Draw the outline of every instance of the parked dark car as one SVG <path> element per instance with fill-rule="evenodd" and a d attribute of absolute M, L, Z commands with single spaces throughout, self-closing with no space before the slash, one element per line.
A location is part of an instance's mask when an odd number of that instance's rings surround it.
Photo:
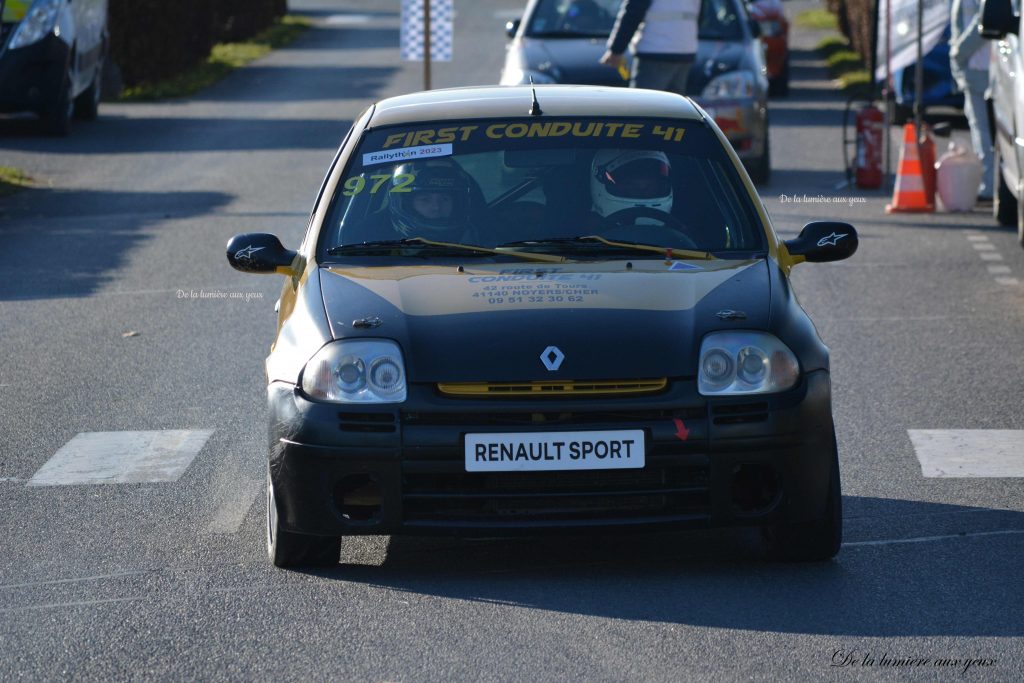
<path fill-rule="evenodd" d="M 715 120 L 737 152 L 755 183 L 767 182 L 770 175 L 770 151 L 767 101 L 769 86 L 759 25 L 750 18 L 742 0 L 703 0 L 700 19 L 698 52 L 689 76 L 687 91 Z M 620 72 L 599 63 L 622 0 L 530 0 L 521 21 L 510 22 L 507 29 L 511 38 L 500 84 L 551 83 L 628 86 L 628 71 Z"/>
<path fill-rule="evenodd" d="M 31 111 L 36 113 L 44 130 L 56 136 L 70 133 L 72 117 L 91 121 L 97 117 L 101 91 L 101 76 L 108 45 L 107 0 L 0 0 L 2 19 L 0 26 L 0 113 Z"/>
<path fill-rule="evenodd" d="M 990 65 L 991 98 L 990 103 L 992 113 L 994 144 L 993 214 L 1001 225 L 1016 225 L 1020 244 L 1024 247 L 1024 127 L 1024 80 L 1019 75 L 1024 68 L 1024 60 L 1020 47 L 1021 16 L 1015 13 L 1011 0 L 984 0 L 982 7 L 981 33 L 985 37 L 996 40 Z"/>

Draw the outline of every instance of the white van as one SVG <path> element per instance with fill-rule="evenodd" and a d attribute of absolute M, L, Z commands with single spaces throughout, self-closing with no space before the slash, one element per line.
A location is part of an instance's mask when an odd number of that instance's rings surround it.
<path fill-rule="evenodd" d="M 1024 79 L 1018 76 L 1024 69 L 1024 60 L 1020 48 L 1021 21 L 1019 0 L 983 0 L 980 32 L 983 37 L 995 40 L 990 67 L 991 97 L 990 101 L 994 124 L 993 128 L 995 161 L 994 166 L 994 216 L 1001 225 L 1016 225 L 1020 244 L 1024 247 L 1024 127 Z"/>

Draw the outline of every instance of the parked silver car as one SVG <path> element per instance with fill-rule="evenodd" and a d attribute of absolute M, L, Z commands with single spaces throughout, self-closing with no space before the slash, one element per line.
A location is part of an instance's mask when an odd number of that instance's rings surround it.
<path fill-rule="evenodd" d="M 990 104 L 994 122 L 993 129 L 995 157 L 993 185 L 995 189 L 993 211 L 995 217 L 1001 225 L 1016 225 L 1020 244 L 1024 247 L 1024 154 L 1024 79 L 1019 76 L 1024 68 L 1024 59 L 1020 47 L 1020 31 L 1024 29 L 1019 10 L 1019 0 L 984 0 L 982 7 L 981 35 L 996 41 L 993 46 L 990 68 L 991 95 Z"/>
<path fill-rule="evenodd" d="M 95 119 L 98 113 L 103 65 L 108 46 L 107 0 L 0 0 L 0 113 L 31 111 L 37 113 L 45 131 L 64 136 L 70 132 L 72 118 Z"/>
<path fill-rule="evenodd" d="M 755 183 L 768 182 L 771 167 L 767 100 L 769 88 L 763 46 L 758 39 L 759 27 L 750 19 L 742 0 L 703 0 L 700 19 L 698 52 L 689 76 L 687 93 L 713 117 L 744 163 Z M 628 86 L 628 71 L 620 72 L 599 63 L 622 0 L 529 0 L 522 19 L 510 22 L 506 27 L 510 38 L 500 84 L 554 83 Z"/>

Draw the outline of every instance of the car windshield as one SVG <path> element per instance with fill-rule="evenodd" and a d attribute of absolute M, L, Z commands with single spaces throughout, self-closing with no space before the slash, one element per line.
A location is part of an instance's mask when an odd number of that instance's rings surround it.
<path fill-rule="evenodd" d="M 611 32 L 622 0 L 540 0 L 529 18 L 526 35 L 530 37 L 607 37 Z M 699 27 L 699 38 L 705 40 L 742 40 L 744 36 L 741 25 L 741 16 L 734 0 L 703 0 L 701 9 Z"/>
<path fill-rule="evenodd" d="M 317 248 L 321 262 L 371 257 L 493 259 L 553 257 L 576 260 L 620 258 L 661 258 L 671 249 L 678 258 L 737 258 L 764 251 L 765 236 L 751 199 L 721 141 L 699 120 L 628 118 L 533 118 L 450 121 L 373 129 L 364 135 L 338 182 Z"/>

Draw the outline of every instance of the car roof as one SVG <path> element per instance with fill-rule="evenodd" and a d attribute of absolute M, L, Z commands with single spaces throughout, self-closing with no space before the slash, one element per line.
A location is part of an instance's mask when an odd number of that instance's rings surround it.
<path fill-rule="evenodd" d="M 377 103 L 369 123 L 371 127 L 432 121 L 490 118 L 524 117 L 530 114 L 534 89 L 542 114 L 538 117 L 578 117 L 582 116 L 676 118 L 701 120 L 701 113 L 689 98 L 667 92 L 625 88 L 558 84 L 560 85 L 484 86 L 432 90 L 389 98 Z"/>

